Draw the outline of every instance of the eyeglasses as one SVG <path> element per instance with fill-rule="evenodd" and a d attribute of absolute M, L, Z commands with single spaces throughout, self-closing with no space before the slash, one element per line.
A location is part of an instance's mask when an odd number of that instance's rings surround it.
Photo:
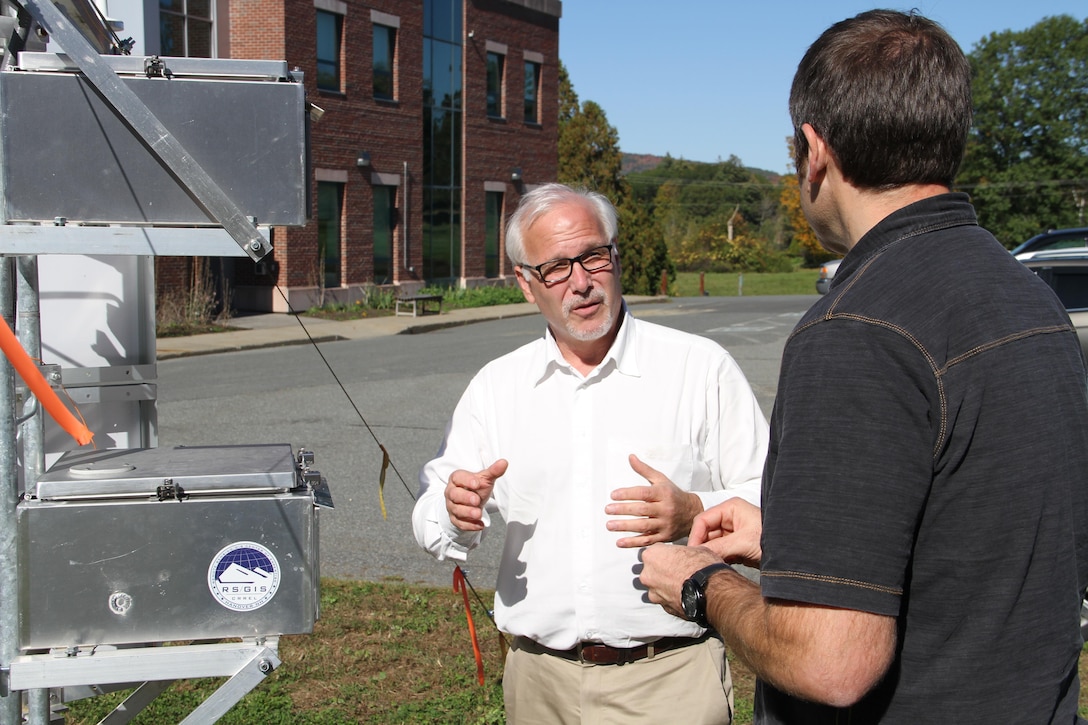
<path fill-rule="evenodd" d="M 607 270 L 613 266 L 613 245 L 609 244 L 593 248 L 576 257 L 551 260 L 540 265 L 534 266 L 523 264 L 522 267 L 534 271 L 540 280 L 546 284 L 555 284 L 567 281 L 573 272 L 575 261 L 588 273 Z"/>

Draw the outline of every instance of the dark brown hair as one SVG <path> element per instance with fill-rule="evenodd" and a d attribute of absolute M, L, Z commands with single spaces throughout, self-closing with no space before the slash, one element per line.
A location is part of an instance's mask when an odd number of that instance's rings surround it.
<path fill-rule="evenodd" d="M 884 189 L 919 183 L 951 185 L 961 164 L 972 119 L 971 68 L 961 49 L 940 25 L 915 13 L 875 9 L 840 22 L 827 29 L 807 51 L 796 72 L 790 93 L 790 111 L 794 127 L 794 151 L 799 173 L 805 166 L 809 147 L 800 128 L 808 122 L 829 145 L 847 180 L 859 188 Z"/>

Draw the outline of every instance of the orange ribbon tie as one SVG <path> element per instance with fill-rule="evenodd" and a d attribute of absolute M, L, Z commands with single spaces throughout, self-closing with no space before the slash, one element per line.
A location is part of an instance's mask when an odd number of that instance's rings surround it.
<path fill-rule="evenodd" d="M 478 643 L 477 635 L 471 613 L 466 581 L 460 566 L 456 566 L 453 575 L 453 584 L 454 592 L 462 592 L 468 627 L 473 647 L 474 654 L 477 666 L 477 675 L 478 681 L 481 686 L 485 684 L 482 656 Z"/>

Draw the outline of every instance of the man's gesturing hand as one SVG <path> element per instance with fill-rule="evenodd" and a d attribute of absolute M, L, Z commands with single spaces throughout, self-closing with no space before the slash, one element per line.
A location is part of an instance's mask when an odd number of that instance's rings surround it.
<path fill-rule="evenodd" d="M 740 498 L 733 498 L 708 509 L 696 517 L 690 532 L 689 545 L 694 546 L 702 545 L 712 550 L 725 561 L 733 563 L 739 562 L 758 569 L 761 561 L 761 541 L 762 525 L 761 512 L 759 508 Z"/>
<path fill-rule="evenodd" d="M 688 535 L 694 517 L 703 510 L 702 502 L 695 494 L 681 490 L 663 474 L 644 463 L 636 455 L 630 454 L 629 461 L 632 469 L 647 480 L 651 485 L 616 489 L 611 494 L 612 500 L 622 502 L 609 504 L 604 508 L 608 515 L 640 517 L 628 519 L 616 519 L 608 521 L 607 528 L 612 531 L 630 531 L 637 535 L 618 539 L 617 546 L 624 548 L 637 548 L 660 542 L 671 542 Z"/>
<path fill-rule="evenodd" d="M 483 510 L 492 493 L 496 480 L 506 472 L 509 463 L 504 459 L 499 459 L 483 470 L 475 473 L 459 469 L 452 473 L 445 489 L 446 507 L 453 525 L 462 531 L 478 531 L 484 529 Z"/>

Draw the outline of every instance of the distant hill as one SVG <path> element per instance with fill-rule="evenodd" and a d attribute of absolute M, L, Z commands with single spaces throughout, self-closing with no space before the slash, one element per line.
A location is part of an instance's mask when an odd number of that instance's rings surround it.
<path fill-rule="evenodd" d="M 650 170 L 657 167 L 663 161 L 664 157 L 647 154 L 636 154 L 622 153 L 621 168 L 623 174 L 635 173 L 641 171 Z"/>
<path fill-rule="evenodd" d="M 665 157 L 648 154 L 637 154 L 622 152 L 621 157 L 621 171 L 625 175 L 654 169 L 664 161 Z M 752 167 L 744 167 L 772 183 L 777 183 L 782 174 Z M 705 163 L 710 166 L 714 164 L 707 162 L 691 162 L 698 164 Z"/>

